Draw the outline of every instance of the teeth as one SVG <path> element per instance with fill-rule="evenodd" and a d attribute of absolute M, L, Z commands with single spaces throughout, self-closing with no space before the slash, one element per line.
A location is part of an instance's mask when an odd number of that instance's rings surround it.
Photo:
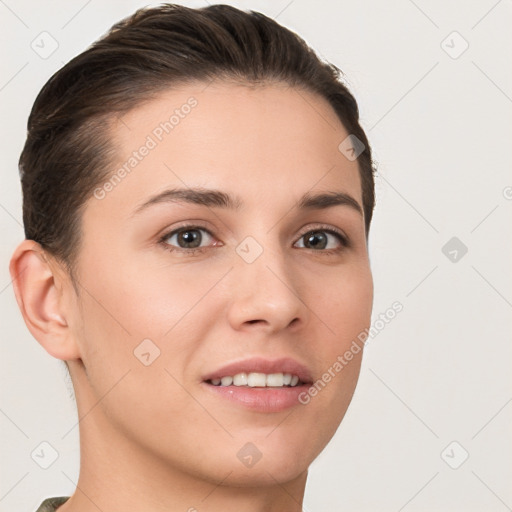
<path fill-rule="evenodd" d="M 268 374 L 266 377 L 266 386 L 277 387 L 282 387 L 284 384 L 284 375 L 281 373 L 276 373 L 274 374 Z"/>
<path fill-rule="evenodd" d="M 266 375 L 263 373 L 249 373 L 247 379 L 247 383 L 249 387 L 265 387 L 266 385 Z"/>
<path fill-rule="evenodd" d="M 224 386 L 228 386 L 232 384 L 233 382 L 233 377 L 229 376 L 227 376 L 220 379 L 220 383 Z"/>
<path fill-rule="evenodd" d="M 300 381 L 298 376 L 287 373 L 277 373 L 269 374 L 254 372 L 247 373 L 242 372 L 233 376 L 226 376 L 219 378 L 211 379 L 211 384 L 218 386 L 230 386 L 267 387 L 280 387 L 289 386 L 293 387 L 298 385 Z"/>
<path fill-rule="evenodd" d="M 247 384 L 247 375 L 244 371 L 243 373 L 236 374 L 233 378 L 233 384 L 236 386 L 246 386 Z"/>

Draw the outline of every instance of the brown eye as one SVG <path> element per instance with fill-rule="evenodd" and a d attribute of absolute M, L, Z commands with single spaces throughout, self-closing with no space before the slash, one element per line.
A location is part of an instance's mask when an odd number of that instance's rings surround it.
<path fill-rule="evenodd" d="M 331 229 L 318 229 L 309 231 L 301 236 L 300 240 L 304 241 L 299 247 L 316 250 L 336 250 L 348 246 L 348 243 L 345 237 L 340 233 Z"/>
<path fill-rule="evenodd" d="M 317 231 L 315 232 L 311 232 L 304 236 L 305 243 L 305 247 L 309 248 L 318 249 L 325 249 L 328 243 L 328 239 L 325 233 L 321 231 Z"/>
<path fill-rule="evenodd" d="M 192 226 L 187 226 L 173 231 L 162 238 L 162 242 L 174 248 L 183 250 L 192 249 L 203 248 L 202 243 L 205 239 L 211 243 L 212 236 L 206 229 Z"/>
<path fill-rule="evenodd" d="M 182 231 L 177 234 L 177 241 L 179 246 L 183 248 L 195 248 L 200 246 L 202 238 L 201 232 L 198 230 L 185 230 L 187 231 Z"/>

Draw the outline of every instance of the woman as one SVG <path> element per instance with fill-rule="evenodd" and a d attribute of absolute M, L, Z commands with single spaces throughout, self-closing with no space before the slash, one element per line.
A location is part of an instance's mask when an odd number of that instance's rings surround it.
<path fill-rule="evenodd" d="M 149 511 L 301 511 L 308 468 L 335 433 L 350 403 L 358 378 L 365 332 L 370 323 L 373 289 L 367 243 L 374 202 L 374 170 L 370 147 L 358 120 L 358 104 L 342 82 L 337 67 L 321 62 L 298 36 L 259 13 L 218 5 L 200 9 L 166 5 L 139 11 L 114 26 L 108 34 L 57 72 L 39 93 L 29 119 L 27 140 L 20 159 L 26 239 L 14 251 L 10 268 L 19 307 L 32 334 L 50 355 L 66 362 L 73 383 L 78 409 L 81 453 L 79 482 L 73 496 L 45 499 L 38 511 L 70 512 L 140 510 Z"/>

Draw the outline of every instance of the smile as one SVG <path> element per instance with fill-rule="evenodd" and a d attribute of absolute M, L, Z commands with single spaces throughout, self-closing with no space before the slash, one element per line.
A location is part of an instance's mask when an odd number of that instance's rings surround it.
<path fill-rule="evenodd" d="M 303 364 L 293 358 L 287 357 L 271 360 L 264 357 L 254 357 L 243 360 L 235 361 L 202 376 L 202 385 L 207 393 L 226 403 L 230 403 L 235 407 L 261 413 L 273 413 L 280 412 L 300 404 L 298 397 L 313 381 L 310 370 Z"/>
<path fill-rule="evenodd" d="M 259 388 L 268 387 L 278 388 L 285 387 L 294 387 L 301 384 L 299 377 L 290 373 L 272 373 L 268 374 L 255 372 L 246 373 L 245 371 L 231 376 L 224 376 L 221 378 L 210 379 L 208 382 L 215 386 L 220 386 L 261 387 Z"/>

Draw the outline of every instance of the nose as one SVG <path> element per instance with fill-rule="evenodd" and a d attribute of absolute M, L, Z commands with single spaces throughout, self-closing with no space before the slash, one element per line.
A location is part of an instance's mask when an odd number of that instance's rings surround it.
<path fill-rule="evenodd" d="M 235 265 L 230 275 L 231 282 L 230 293 L 232 300 L 229 307 L 228 319 L 233 329 L 240 331 L 259 330 L 268 335 L 279 332 L 284 329 L 295 330 L 305 325 L 308 320 L 309 311 L 307 306 L 300 295 L 301 276 L 291 264 L 287 264 L 286 257 L 281 251 L 271 251 L 267 249 L 254 261 L 250 263 L 237 255 Z"/>

